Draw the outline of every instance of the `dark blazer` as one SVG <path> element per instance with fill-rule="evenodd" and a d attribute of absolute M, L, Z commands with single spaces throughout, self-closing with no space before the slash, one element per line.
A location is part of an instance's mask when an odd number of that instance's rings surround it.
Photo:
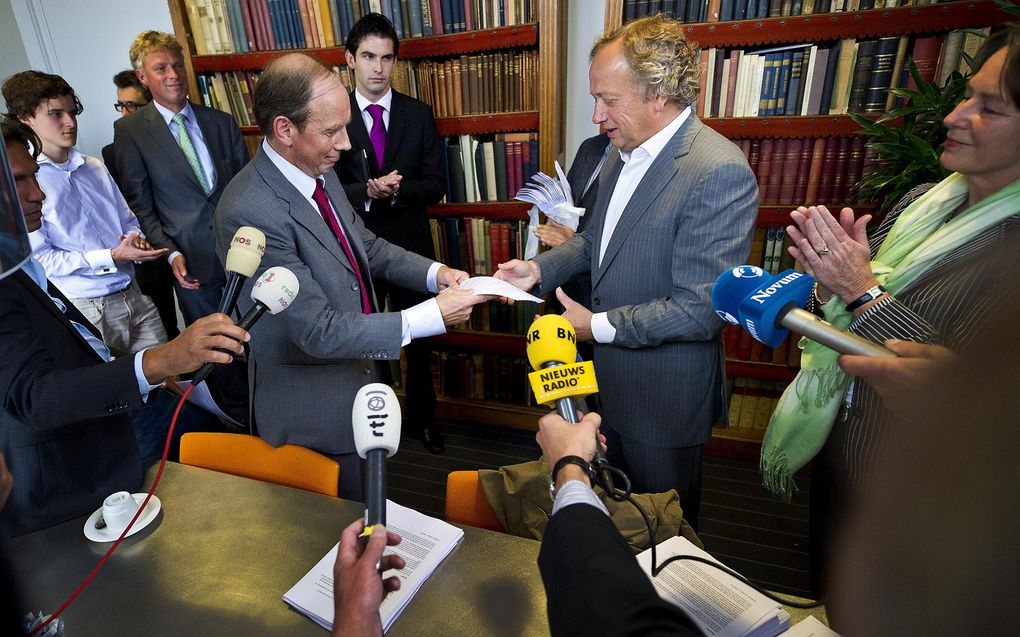
<path fill-rule="evenodd" d="M 659 597 L 647 575 L 642 571 L 628 546 L 607 515 L 595 507 L 585 504 L 576 504 L 565 507 L 552 516 L 544 532 L 538 562 L 547 597 L 547 609 L 551 635 L 603 635 L 612 637 L 657 635 L 696 636 L 701 634 L 680 609 Z"/>
<path fill-rule="evenodd" d="M 351 412 L 355 395 L 362 385 L 377 381 L 376 361 L 399 359 L 401 347 L 401 316 L 397 312 L 362 314 L 360 291 L 354 271 L 336 239 L 312 203 L 289 182 L 261 147 L 253 160 L 230 182 L 216 211 L 217 250 L 224 258 L 235 229 L 246 224 L 261 229 L 267 237 L 266 251 L 258 272 L 245 284 L 238 307 L 243 313 L 251 306 L 250 295 L 252 284 L 268 267 L 282 266 L 291 270 L 299 279 L 300 291 L 294 303 L 280 314 L 264 316 L 254 329 L 249 364 L 252 415 L 260 436 L 276 447 L 289 442 L 332 454 L 354 452 Z M 325 190 L 340 218 L 367 286 L 375 276 L 397 286 L 425 292 L 427 273 L 432 261 L 384 241 L 368 230 L 350 206 L 334 173 L 324 174 Z"/>
<path fill-rule="evenodd" d="M 535 257 L 543 278 L 537 293 L 544 294 L 580 273 L 591 273 L 592 312 L 605 312 L 617 332 L 613 344 L 594 344 L 594 361 L 598 376 L 603 420 L 620 434 L 649 446 L 676 448 L 704 444 L 711 436 L 711 425 L 725 410 L 723 353 L 719 333 L 723 324 L 711 308 L 710 289 L 720 273 L 743 262 L 749 251 L 758 205 L 758 192 L 754 176 L 741 150 L 691 114 L 654 160 L 622 213 L 600 265 L 599 252 L 608 205 L 623 166 L 622 160 L 603 175 L 592 217 L 585 229 L 560 246 Z"/>
<path fill-rule="evenodd" d="M 347 128 L 352 148 L 342 154 L 334 169 L 352 206 L 362 217 L 368 229 L 390 242 L 421 255 L 434 258 L 426 207 L 440 201 L 445 193 L 446 181 L 443 164 L 443 149 L 431 108 L 422 102 L 393 90 L 386 147 L 381 171 L 354 94 L 350 94 L 353 116 Z M 374 200 L 368 213 L 364 209 L 367 179 L 387 174 L 394 170 L 403 176 L 395 205 L 390 206 L 390 199 Z"/>
<path fill-rule="evenodd" d="M 17 535 L 53 525 L 97 509 L 108 495 L 119 490 L 136 491 L 142 484 L 142 465 L 128 412 L 143 406 L 134 373 L 134 357 L 124 357 L 106 364 L 26 273 L 17 271 L 0 282 L 0 382 L 0 446 L 15 480 L 12 496 L 0 517 L 0 532 Z M 48 293 L 62 299 L 70 318 L 94 330 L 77 309 L 50 284 Z"/>
<path fill-rule="evenodd" d="M 120 184 L 120 177 L 116 167 L 116 162 L 113 143 L 112 142 L 101 149 L 101 153 L 103 161 L 107 169 L 111 176 L 118 185 Z"/>
<path fill-rule="evenodd" d="M 151 102 L 130 115 L 119 119 L 114 123 L 114 152 L 120 187 L 128 204 L 137 217 L 147 240 L 156 247 L 179 251 L 185 256 L 189 273 L 205 284 L 218 282 L 221 286 L 225 278 L 222 265 L 216 257 L 213 233 L 213 213 L 225 187 L 247 162 L 247 150 L 236 122 L 231 115 L 192 102 L 192 107 L 215 167 L 216 181 L 210 193 L 206 195 L 164 119 L 156 108 L 155 102 Z"/>

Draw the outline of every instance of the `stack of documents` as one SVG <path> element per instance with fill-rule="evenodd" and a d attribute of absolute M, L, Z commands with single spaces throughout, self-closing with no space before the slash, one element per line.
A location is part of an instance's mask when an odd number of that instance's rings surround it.
<path fill-rule="evenodd" d="M 790 616 L 779 604 L 724 572 L 707 565 L 691 560 L 674 561 L 655 577 L 651 578 L 651 550 L 647 549 L 637 556 L 638 563 L 649 576 L 661 598 L 674 604 L 683 610 L 708 637 L 776 637 L 790 627 Z M 675 555 L 692 555 L 719 563 L 715 559 L 683 537 L 673 537 L 657 546 L 656 560 L 660 563 Z"/>
<path fill-rule="evenodd" d="M 427 516 L 387 500 L 387 529 L 400 535 L 402 540 L 399 545 L 387 548 L 386 553 L 400 555 L 406 562 L 405 568 L 399 571 L 387 571 L 383 577 L 395 575 L 401 579 L 401 589 L 387 596 L 380 608 L 383 630 L 387 631 L 425 581 L 463 538 L 463 531 L 441 520 Z M 293 587 L 284 596 L 284 601 L 328 630 L 332 629 L 334 617 L 333 582 L 333 570 L 338 550 L 337 544 Z"/>

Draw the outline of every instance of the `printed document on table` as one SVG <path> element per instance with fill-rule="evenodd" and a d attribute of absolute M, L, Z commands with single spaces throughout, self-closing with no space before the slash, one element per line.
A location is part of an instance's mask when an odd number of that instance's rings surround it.
<path fill-rule="evenodd" d="M 397 576 L 401 579 L 401 590 L 389 594 L 380 607 L 380 611 L 384 632 L 389 628 L 427 579 L 463 538 L 463 531 L 449 524 L 387 500 L 387 529 L 400 535 L 402 539 L 400 544 L 386 549 L 385 554 L 396 554 L 404 558 L 406 565 L 404 569 L 384 572 L 384 577 Z M 334 618 L 333 585 L 333 570 L 339 546 L 335 545 L 301 580 L 284 595 L 283 601 L 331 631 Z"/>
<path fill-rule="evenodd" d="M 651 550 L 647 549 L 637 556 L 638 563 L 651 580 L 661 598 L 681 608 L 708 637 L 776 637 L 789 627 L 790 617 L 779 604 L 731 576 L 713 567 L 690 560 L 674 561 L 655 577 L 651 577 Z M 659 563 L 675 555 L 691 555 L 719 563 L 715 559 L 683 537 L 673 537 L 657 546 L 657 559 Z"/>
<path fill-rule="evenodd" d="M 813 616 L 808 616 L 785 632 L 780 635 L 780 637 L 840 637 L 840 635 L 826 626 Z"/>

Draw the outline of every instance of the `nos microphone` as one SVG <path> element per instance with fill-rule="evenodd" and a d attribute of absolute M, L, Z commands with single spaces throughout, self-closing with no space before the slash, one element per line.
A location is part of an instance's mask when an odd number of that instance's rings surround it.
<path fill-rule="evenodd" d="M 260 264 L 265 252 L 265 246 L 266 240 L 263 232 L 255 228 L 247 226 L 241 226 L 235 233 L 231 241 L 226 257 L 225 269 L 227 273 L 227 279 L 217 311 L 229 315 L 233 312 L 242 286 L 247 279 L 254 275 Z"/>
<path fill-rule="evenodd" d="M 771 347 L 777 347 L 792 329 L 842 354 L 873 356 L 896 356 L 893 352 L 879 345 L 836 327 L 813 314 L 802 309 L 813 291 L 814 278 L 791 269 L 772 276 L 757 266 L 742 265 L 723 272 L 713 286 L 712 299 L 714 310 L 724 321 L 742 326 L 755 339 Z"/>
<path fill-rule="evenodd" d="M 378 524 L 385 524 L 386 500 L 386 458 L 395 454 L 399 445 L 401 425 L 401 409 L 392 388 L 382 383 L 372 383 L 362 387 L 356 394 L 352 411 L 353 434 L 357 452 L 366 462 L 366 500 L 364 537 L 371 535 L 373 527 Z"/>
<path fill-rule="evenodd" d="M 251 294 L 251 298 L 254 303 L 253 307 L 241 318 L 237 325 L 248 331 L 264 313 L 277 314 L 294 302 L 299 290 L 299 283 L 297 277 L 287 268 L 277 266 L 268 269 L 254 282 Z M 207 363 L 198 370 L 191 382 L 196 385 L 204 381 L 212 371 L 214 363 Z"/>

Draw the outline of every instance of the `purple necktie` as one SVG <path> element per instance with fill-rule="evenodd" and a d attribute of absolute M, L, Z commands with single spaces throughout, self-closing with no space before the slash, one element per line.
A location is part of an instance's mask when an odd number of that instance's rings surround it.
<path fill-rule="evenodd" d="M 370 134 L 370 139 L 377 161 L 380 172 L 383 165 L 383 157 L 385 149 L 387 134 L 383 118 L 384 108 L 378 104 L 371 104 L 365 108 L 372 117 L 373 124 Z"/>
<path fill-rule="evenodd" d="M 350 262 L 356 277 L 361 295 L 363 314 L 372 314 L 372 307 L 358 263 L 333 211 L 321 180 L 316 179 L 316 187 L 312 195 L 321 215 L 337 239 L 344 253 Z"/>

